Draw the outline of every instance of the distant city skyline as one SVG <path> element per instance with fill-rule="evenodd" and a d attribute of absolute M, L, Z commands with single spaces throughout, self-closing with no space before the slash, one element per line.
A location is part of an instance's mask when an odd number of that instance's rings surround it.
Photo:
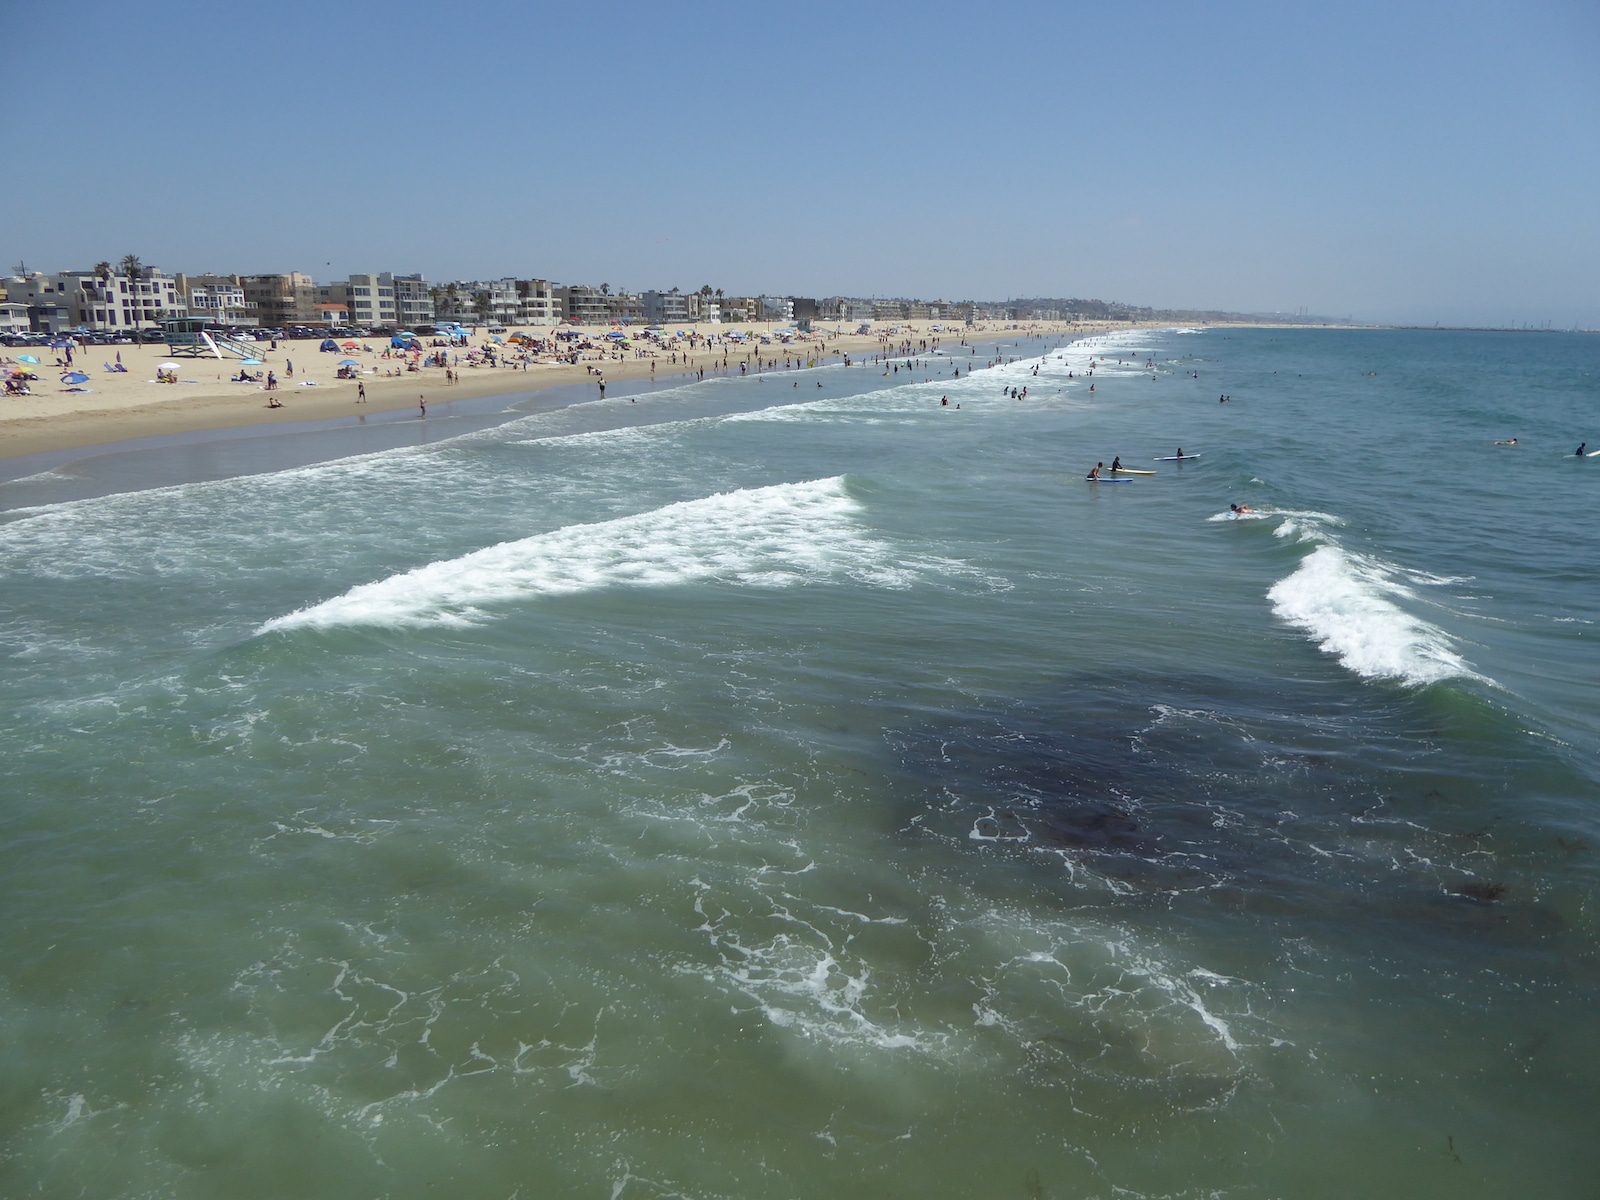
<path fill-rule="evenodd" d="M 1167 4 L 1074 9 L 1034 2 L 956 9 L 891 4 L 760 10 L 718 2 L 671 9 L 620 2 L 601 12 L 493 1 L 452 10 L 401 0 L 381 12 L 287 3 L 233 23 L 191 0 L 140 9 L 88 0 L 64 15 L 0 8 L 0 39 L 38 68 L 12 93 L 13 185 L 0 235 L 2 263 L 55 272 L 133 254 L 174 273 L 302 271 L 324 280 L 366 271 L 420 272 L 430 279 L 530 277 L 640 289 L 713 285 L 733 294 L 863 295 L 960 299 L 1077 296 L 1158 308 L 1318 314 L 1397 323 L 1600 327 L 1600 144 L 1591 121 L 1600 104 L 1600 7 L 1585 3 L 1352 4 L 1327 11 L 1245 3 L 1202 9 Z"/>

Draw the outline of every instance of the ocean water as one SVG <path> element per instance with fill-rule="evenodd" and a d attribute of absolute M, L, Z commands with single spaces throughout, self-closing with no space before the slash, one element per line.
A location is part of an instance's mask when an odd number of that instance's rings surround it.
<path fill-rule="evenodd" d="M 870 364 L 672 385 L 529 411 L 319 430 L 98 454 L 1 485 L 0 1195 L 57 1197 L 1057 1197 L 1590 1197 L 1600 1177 L 1597 850 L 1600 845 L 1600 461 L 1571 457 L 1579 440 L 1600 441 L 1600 340 L 1585 336 L 1334 330 L 1136 330 L 1070 344 L 1027 337 Z M 1114 456 L 1158 474 L 1112 486 L 1083 476 Z"/>

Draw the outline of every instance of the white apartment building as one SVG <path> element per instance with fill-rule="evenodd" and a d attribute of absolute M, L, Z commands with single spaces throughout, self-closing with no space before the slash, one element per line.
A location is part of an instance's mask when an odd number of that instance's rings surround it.
<path fill-rule="evenodd" d="M 611 320 L 611 309 L 609 296 L 595 288 L 578 285 L 557 288 L 557 296 L 561 299 L 566 319 L 582 325 L 600 325 L 609 324 Z"/>
<path fill-rule="evenodd" d="M 651 323 L 683 323 L 691 320 L 689 298 L 677 292 L 645 291 L 643 295 L 644 318 Z"/>
<path fill-rule="evenodd" d="M 518 297 L 518 315 L 515 323 L 524 326 L 543 326 L 554 325 L 561 320 L 563 309 L 550 282 L 542 279 L 523 279 L 514 281 Z"/>
<path fill-rule="evenodd" d="M 58 306 L 66 310 L 73 325 L 104 331 L 123 331 L 148 327 L 167 317 L 183 315 L 184 307 L 174 280 L 150 266 L 135 280 L 114 271 L 107 277 L 88 269 L 49 274 L 33 273 L 7 281 L 7 300 L 30 306 Z"/>
<path fill-rule="evenodd" d="M 761 319 L 768 321 L 789 322 L 794 321 L 794 305 L 792 299 L 781 297 L 760 296 L 759 301 Z"/>
<path fill-rule="evenodd" d="M 0 336 L 8 336 L 12 334 L 30 332 L 30 325 L 28 307 L 25 303 L 0 302 Z"/>
<path fill-rule="evenodd" d="M 176 277 L 177 291 L 182 296 L 190 315 L 207 317 L 219 324 L 230 326 L 253 326 L 258 324 L 257 305 L 246 298 L 242 281 L 236 276 L 203 275 L 189 276 L 180 272 Z"/>
<path fill-rule="evenodd" d="M 435 319 L 434 302 L 426 281 L 420 273 L 390 277 L 393 290 L 396 323 L 403 329 L 414 330 L 417 325 L 430 323 Z"/>
<path fill-rule="evenodd" d="M 352 323 L 360 327 L 394 326 L 397 322 L 394 278 L 388 273 L 376 274 L 351 274 L 346 282 L 348 304 Z"/>

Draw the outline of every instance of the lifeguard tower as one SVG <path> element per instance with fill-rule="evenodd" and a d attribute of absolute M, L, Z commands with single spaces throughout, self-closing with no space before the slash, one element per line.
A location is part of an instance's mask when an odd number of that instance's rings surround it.
<path fill-rule="evenodd" d="M 257 357 L 258 347 L 253 344 L 238 342 L 219 334 L 208 331 L 209 318 L 189 316 L 164 319 L 160 323 L 169 356 L 175 357 L 213 357 L 222 359 L 230 355 L 242 359 Z"/>

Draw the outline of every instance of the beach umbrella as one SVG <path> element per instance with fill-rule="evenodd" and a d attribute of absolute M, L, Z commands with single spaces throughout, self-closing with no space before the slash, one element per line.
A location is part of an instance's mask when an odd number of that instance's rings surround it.
<path fill-rule="evenodd" d="M 80 372 L 73 372 L 61 376 L 61 382 L 69 384 L 81 384 L 89 381 L 89 376 Z"/>
<path fill-rule="evenodd" d="M 359 366 L 360 364 L 357 360 L 349 359 L 339 360 L 338 366 Z"/>
<path fill-rule="evenodd" d="M 32 355 L 23 354 L 18 356 L 18 361 L 35 365 L 39 365 L 41 360 L 37 357 Z"/>
<path fill-rule="evenodd" d="M 360 348 L 360 343 L 353 341 L 346 341 L 341 344 L 342 348 L 351 349 L 355 349 Z"/>
<path fill-rule="evenodd" d="M 181 365 L 174 361 L 168 361 L 157 364 L 157 370 L 169 369 L 176 371 Z"/>

